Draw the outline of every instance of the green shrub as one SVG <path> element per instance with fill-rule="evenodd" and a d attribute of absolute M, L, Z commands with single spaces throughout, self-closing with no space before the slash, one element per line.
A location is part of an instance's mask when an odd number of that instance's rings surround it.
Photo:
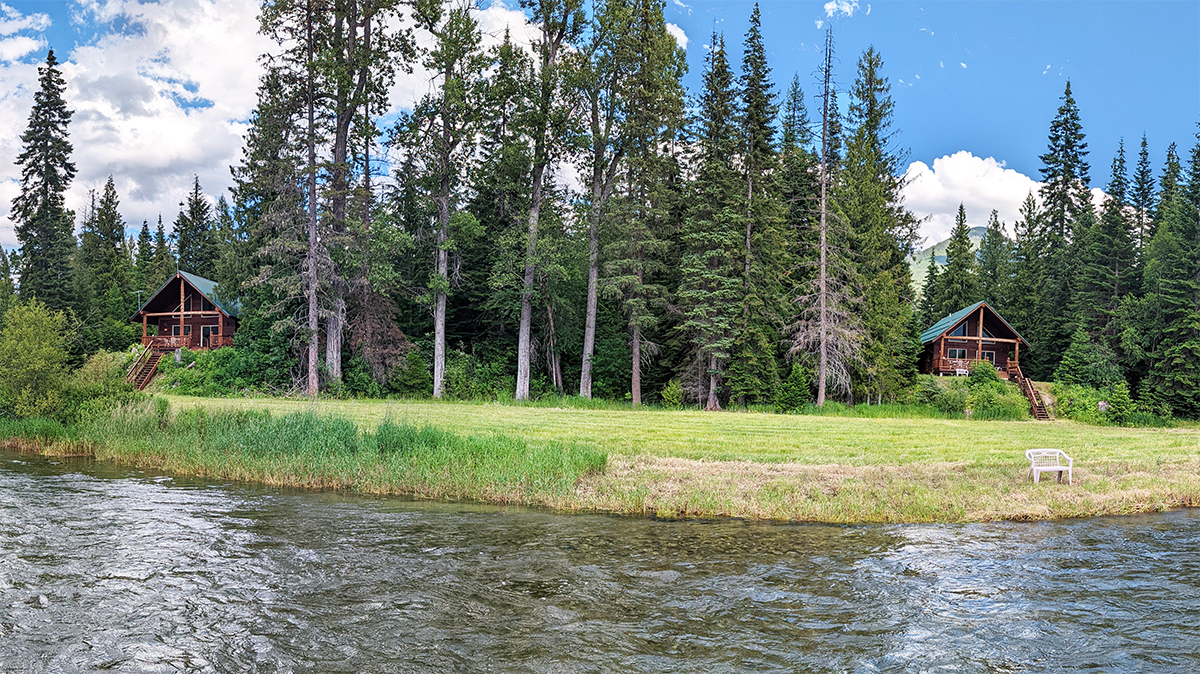
<path fill-rule="evenodd" d="M 662 390 L 660 394 L 661 396 L 663 405 L 668 409 L 681 409 L 683 405 L 684 392 L 681 384 L 677 378 L 672 378 Z"/>
<path fill-rule="evenodd" d="M 1093 342 L 1089 334 L 1082 328 L 1078 328 L 1072 338 L 1070 345 L 1064 353 L 1058 368 L 1054 374 L 1054 381 L 1060 384 L 1082 386 L 1100 389 L 1114 385 L 1123 380 L 1123 375 L 1115 354 L 1105 342 Z"/>
<path fill-rule="evenodd" d="M 406 397 L 429 397 L 432 393 L 432 377 L 427 364 L 421 356 L 420 351 L 415 348 L 406 357 L 403 364 L 393 369 L 388 378 L 387 387 L 388 391 Z"/>
<path fill-rule="evenodd" d="M 776 398 L 776 410 L 786 413 L 798 411 L 812 401 L 812 392 L 814 383 L 812 370 L 802 361 L 793 362 L 789 375 L 780 384 Z"/>
<path fill-rule="evenodd" d="M 987 361 L 981 360 L 973 362 L 970 366 L 968 378 L 968 385 L 973 388 L 982 385 L 990 385 L 996 383 L 1002 383 L 993 364 Z"/>
<path fill-rule="evenodd" d="M 933 404 L 939 410 L 944 413 L 961 413 L 967 408 L 968 390 L 965 384 L 961 384 L 956 380 L 952 380 L 952 383 L 944 387 L 942 392 L 936 399 Z"/>
<path fill-rule="evenodd" d="M 971 386 L 966 402 L 966 408 L 971 410 L 973 419 L 986 420 L 1020 420 L 1028 418 L 1029 403 L 1022 393 L 1013 385 L 1006 383 L 998 379 L 992 382 Z"/>
<path fill-rule="evenodd" d="M 1127 384 L 1122 381 L 1102 389 L 1086 386 L 1056 383 L 1051 386 L 1051 393 L 1055 400 L 1055 409 L 1058 416 L 1093 425 L 1118 425 L 1152 427 L 1169 427 L 1174 424 L 1168 416 L 1161 414 L 1161 409 L 1134 403 L 1131 398 Z"/>
<path fill-rule="evenodd" d="M 60 311 L 50 311 L 43 303 L 34 300 L 18 303 L 6 311 L 0 333 L 0 413 L 22 418 L 51 415 L 56 413 L 61 405 L 67 370 L 67 317 Z"/>

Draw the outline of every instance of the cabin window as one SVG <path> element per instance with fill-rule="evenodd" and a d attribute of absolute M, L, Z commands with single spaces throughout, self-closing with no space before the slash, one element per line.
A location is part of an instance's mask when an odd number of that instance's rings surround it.
<path fill-rule="evenodd" d="M 180 336 L 180 327 L 177 323 L 172 326 L 172 336 Z M 183 325 L 183 335 L 191 335 L 191 325 Z"/>
<path fill-rule="evenodd" d="M 214 308 L 211 302 L 206 298 L 202 297 L 201 301 L 202 311 L 213 311 Z"/>
<path fill-rule="evenodd" d="M 965 321 L 961 324 L 951 332 L 948 334 L 951 336 L 966 336 L 967 334 L 966 329 L 968 328 Z"/>
<path fill-rule="evenodd" d="M 954 359 L 967 359 L 967 350 L 958 348 L 948 348 L 947 351 L 947 358 Z"/>
<path fill-rule="evenodd" d="M 988 361 L 995 365 L 995 352 L 989 351 L 982 351 L 981 354 L 983 359 Z"/>
<path fill-rule="evenodd" d="M 982 328 L 982 336 L 985 338 L 993 338 L 993 335 L 991 334 L 984 328 L 983 330 Z"/>

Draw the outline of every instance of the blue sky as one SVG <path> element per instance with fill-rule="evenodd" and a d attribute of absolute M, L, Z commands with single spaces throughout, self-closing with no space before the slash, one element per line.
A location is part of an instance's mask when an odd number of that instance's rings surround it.
<path fill-rule="evenodd" d="M 896 103 L 896 147 L 908 150 L 910 183 L 905 196 L 930 241 L 945 238 L 960 200 L 966 204 L 971 224 L 984 224 L 991 208 L 1011 223 L 1025 194 L 1036 187 L 1041 154 L 1067 78 L 1071 80 L 1089 145 L 1093 188 L 1103 188 L 1118 140 L 1124 137 L 1132 164 L 1143 132 L 1148 136 L 1154 170 L 1160 171 L 1168 142 L 1178 142 L 1183 156 L 1191 149 L 1200 115 L 1200 2 L 813 2 L 770 0 L 761 3 L 766 45 L 779 92 L 798 73 L 815 114 L 816 73 L 824 27 L 833 26 L 837 50 L 836 77 L 843 91 L 852 84 L 857 56 L 872 43 L 882 55 Z M 271 45 L 257 33 L 255 0 L 49 0 L 0 2 L 0 124 L 11 132 L 0 135 L 0 246 L 16 244 L 5 215 L 16 188 L 15 158 L 36 81 L 36 66 L 51 45 L 64 63 L 79 175 L 67 202 L 78 211 L 109 174 L 115 175 L 126 221 L 132 229 L 161 215 L 169 226 L 195 175 L 213 196 L 229 187 L 229 166 L 238 161 L 245 121 L 254 103 L 258 56 Z M 688 51 L 690 91 L 699 91 L 707 44 L 714 29 L 724 33 L 736 69 L 753 2 L 738 0 L 666 0 L 669 26 Z M 478 20 L 493 40 L 508 26 L 519 36 L 526 29 L 516 1 L 485 0 Z M 411 105 L 429 81 L 417 73 L 399 80 L 391 98 L 396 109 Z"/>
<path fill-rule="evenodd" d="M 927 161 L 965 149 L 978 156 L 994 157 L 1026 175 L 1037 176 L 1038 155 L 1045 151 L 1049 124 L 1059 105 L 1066 80 L 1070 78 L 1091 150 L 1093 185 L 1102 188 L 1120 137 L 1136 145 L 1144 132 L 1160 164 L 1171 140 L 1190 148 L 1200 115 L 1200 2 L 873 2 L 845 3 L 830 16 L 822 2 L 761 1 L 765 44 L 780 89 L 797 73 L 810 95 L 815 94 L 823 31 L 815 22 L 833 26 L 836 51 L 835 73 L 843 91 L 851 86 L 858 57 L 869 44 L 881 52 L 896 102 L 897 143 L 911 149 L 912 158 Z M 752 2 L 668 2 L 667 17 L 689 35 L 689 89 L 700 87 L 703 53 L 713 29 L 725 33 L 727 47 L 739 60 Z"/>

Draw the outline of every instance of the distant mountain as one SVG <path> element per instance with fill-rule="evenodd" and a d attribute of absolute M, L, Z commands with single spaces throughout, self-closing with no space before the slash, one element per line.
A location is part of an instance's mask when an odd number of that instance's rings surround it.
<path fill-rule="evenodd" d="M 936 263 L 941 267 L 946 267 L 946 248 L 950 237 L 946 239 L 941 241 L 910 256 L 909 261 L 914 285 L 919 293 L 924 284 L 930 255 L 934 255 Z M 969 236 L 973 250 L 978 251 L 981 241 L 987 230 L 983 225 L 969 228 Z"/>

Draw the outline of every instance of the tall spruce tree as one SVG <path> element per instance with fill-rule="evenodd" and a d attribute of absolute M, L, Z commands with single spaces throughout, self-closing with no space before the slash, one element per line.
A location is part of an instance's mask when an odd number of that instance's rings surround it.
<path fill-rule="evenodd" d="M 1152 233 L 1150 226 L 1152 219 L 1155 193 L 1152 169 L 1149 156 L 1147 137 L 1143 135 L 1141 142 L 1137 163 L 1129 195 L 1129 201 L 1133 207 L 1136 236 L 1136 246 L 1139 256 L 1146 246 Z"/>
<path fill-rule="evenodd" d="M 779 381 L 778 346 L 783 317 L 787 310 L 784 304 L 783 277 L 792 268 L 794 252 L 779 183 L 779 164 L 774 137 L 778 108 L 761 32 L 761 14 L 755 3 L 745 41 L 739 85 L 740 102 L 738 120 L 746 208 L 743 247 L 743 281 L 745 297 L 729 368 L 729 384 L 732 396 L 741 403 L 772 403 Z"/>
<path fill-rule="evenodd" d="M 939 284 L 942 316 L 952 313 L 978 302 L 981 298 L 977 256 L 971 242 L 964 205 L 960 203 L 953 228 L 946 249 L 947 266 Z"/>
<path fill-rule="evenodd" d="M 611 234 L 604 248 L 606 278 L 603 282 L 605 296 L 617 302 L 625 314 L 630 350 L 630 393 L 633 406 L 641 404 L 642 364 L 658 348 L 646 335 L 657 327 L 667 299 L 666 275 L 669 234 L 679 199 L 679 167 L 672 150 L 683 127 L 684 91 L 680 81 L 685 68 L 685 56 L 667 30 L 659 0 L 639 0 L 633 3 L 633 14 L 622 49 L 635 53 L 624 95 L 630 107 L 622 132 L 621 148 L 627 156 L 623 187 L 609 227 Z"/>
<path fill-rule="evenodd" d="M 887 78 L 882 76 L 883 57 L 869 46 L 859 59 L 849 107 L 850 136 L 846 143 L 845 155 L 836 196 L 837 207 L 851 229 L 864 332 L 861 363 L 855 376 L 855 393 L 877 401 L 895 396 L 910 383 L 904 373 L 911 372 L 911 363 L 901 362 L 906 340 L 911 337 L 907 328 L 912 311 L 913 289 L 907 259 L 917 238 L 917 219 L 903 207 L 902 183 L 904 153 L 892 148 L 894 106 Z"/>
<path fill-rule="evenodd" d="M 19 291 L 23 299 L 37 298 L 51 311 L 68 309 L 74 301 L 71 257 L 75 246 L 73 213 L 65 208 L 64 195 L 76 173 L 75 165 L 70 159 L 73 148 L 69 140 L 68 126 L 73 112 L 67 109 L 63 96 L 65 85 L 54 52 L 50 49 L 44 65 L 39 66 L 39 86 L 25 131 L 21 136 L 23 150 L 16 161 L 21 170 L 20 193 L 13 199 L 11 216 L 16 224 L 15 231 L 20 247 Z"/>
<path fill-rule="evenodd" d="M 215 275 L 217 250 L 216 239 L 213 229 L 212 208 L 203 194 L 197 177 L 195 177 L 192 189 L 180 205 L 181 209 L 174 224 L 174 236 L 176 243 L 179 269 L 211 280 Z"/>
<path fill-rule="evenodd" d="M 735 119 L 735 94 L 722 35 L 713 34 L 695 130 L 699 170 L 692 186 L 682 239 L 681 278 L 676 300 L 684 317 L 680 327 L 689 335 L 699 367 L 704 374 L 698 382 L 698 392 L 706 410 L 719 410 L 726 374 L 726 365 L 732 351 L 738 318 L 741 314 L 740 299 L 744 297 L 742 244 L 744 233 L 745 202 L 741 179 L 734 167 L 738 149 Z"/>
<path fill-rule="evenodd" d="M 1038 375 L 1047 376 L 1057 368 L 1058 360 L 1069 344 L 1073 330 L 1073 287 L 1078 271 L 1076 258 L 1078 239 L 1094 219 L 1090 199 L 1087 148 L 1078 110 L 1068 81 L 1056 115 L 1050 126 L 1048 149 L 1041 157 L 1043 185 L 1039 190 L 1042 198 L 1041 216 L 1044 265 L 1043 269 L 1044 299 L 1038 321 L 1041 325 L 1037 354 L 1046 361 L 1039 361 Z"/>
<path fill-rule="evenodd" d="M 1010 278 L 1012 271 L 1013 244 L 1005 234 L 1003 224 L 999 220 L 997 211 L 993 210 L 990 216 L 988 226 L 979 246 L 978 255 L 979 297 L 1002 314 L 1007 310 L 1009 304 L 1006 292 L 1010 285 Z"/>
<path fill-rule="evenodd" d="M 1106 189 L 1107 197 L 1099 220 L 1081 241 L 1079 289 L 1075 297 L 1077 322 L 1094 337 L 1107 336 L 1110 347 L 1116 334 L 1109 328 L 1122 297 L 1136 290 L 1136 224 L 1129 216 L 1129 190 L 1123 142 L 1121 142 L 1113 161 L 1110 180 Z"/>
<path fill-rule="evenodd" d="M 127 318 L 136 310 L 136 297 L 133 291 L 133 272 L 125 245 L 124 222 L 119 212 L 119 199 L 111 175 L 106 182 L 99 201 L 84 220 L 78 252 L 78 269 L 82 271 L 88 287 L 83 290 L 89 300 L 88 307 L 80 307 L 81 331 L 87 343 L 84 349 L 124 350 L 134 338 L 133 327 Z"/>
<path fill-rule="evenodd" d="M 132 280 L 132 290 L 135 294 L 139 294 L 139 300 L 146 299 L 145 295 L 150 269 L 153 263 L 155 253 L 152 236 L 149 228 L 148 221 L 144 221 L 136 241 Z"/>
<path fill-rule="evenodd" d="M 925 328 L 933 325 L 944 316 L 942 312 L 942 303 L 940 295 L 942 276 L 939 266 L 936 261 L 935 250 L 931 247 L 929 251 L 929 261 L 917 309 L 917 314 L 921 323 Z"/>

